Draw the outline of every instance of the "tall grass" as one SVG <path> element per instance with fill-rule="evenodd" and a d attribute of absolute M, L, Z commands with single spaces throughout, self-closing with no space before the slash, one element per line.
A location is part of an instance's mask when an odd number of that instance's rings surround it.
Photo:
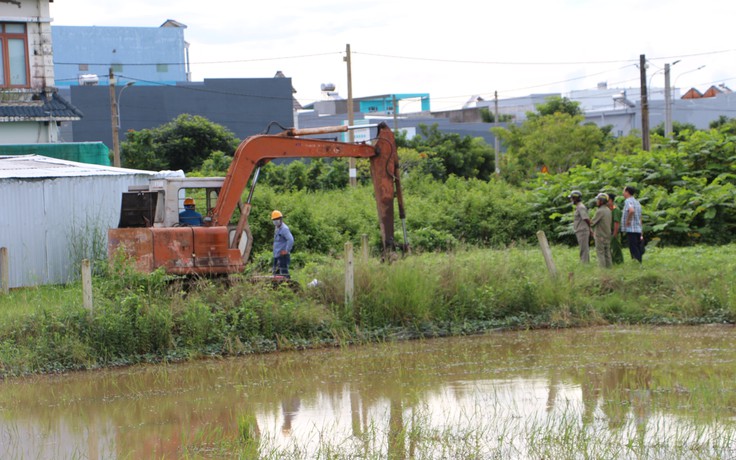
<path fill-rule="evenodd" d="M 473 249 L 414 255 L 390 264 L 357 261 L 355 297 L 351 305 L 345 305 L 343 261 L 318 256 L 313 263 L 303 259 L 293 273 L 304 287 L 300 292 L 251 282 L 248 276 L 235 277 L 226 283 L 210 280 L 187 281 L 160 273 L 140 275 L 121 259 L 113 262 L 94 280 L 94 314 L 83 309 L 80 284 L 14 290 L 0 298 L 0 375 L 88 368 L 145 361 L 178 360 L 201 356 L 239 354 L 399 338 L 475 333 L 494 328 L 566 327 L 614 323 L 689 324 L 716 322 L 736 321 L 736 245 L 720 247 L 700 247 L 648 250 L 643 265 L 630 261 L 606 271 L 593 264 L 581 265 L 573 248 L 554 247 L 553 252 L 560 275 L 556 280 L 548 275 L 541 254 L 536 248 L 518 247 L 499 250 Z M 313 279 L 319 280 L 316 287 L 305 286 Z"/>

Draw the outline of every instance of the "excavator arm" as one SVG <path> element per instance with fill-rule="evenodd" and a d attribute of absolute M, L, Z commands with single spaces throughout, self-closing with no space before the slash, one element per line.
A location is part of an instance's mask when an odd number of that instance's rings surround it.
<path fill-rule="evenodd" d="M 219 195 L 217 204 L 210 214 L 211 226 L 227 226 L 237 206 L 241 206 L 241 216 L 235 235 L 230 244 L 231 249 L 238 247 L 243 231 L 248 237 L 248 243 L 243 255 L 244 261 L 249 257 L 251 237 L 247 220 L 250 212 L 250 203 L 259 168 L 269 161 L 282 158 L 335 158 L 342 157 L 369 158 L 382 240 L 383 255 L 394 250 L 394 197 L 398 200 L 400 216 L 403 223 L 405 219 L 399 174 L 399 166 L 396 145 L 393 133 L 386 123 L 381 123 L 378 127 L 378 136 L 370 143 L 348 143 L 299 137 L 306 135 L 331 133 L 348 131 L 348 127 L 344 126 L 310 129 L 290 129 L 275 135 L 258 135 L 247 138 L 237 148 Z M 241 203 L 241 198 L 251 177 L 251 190 L 245 203 Z"/>

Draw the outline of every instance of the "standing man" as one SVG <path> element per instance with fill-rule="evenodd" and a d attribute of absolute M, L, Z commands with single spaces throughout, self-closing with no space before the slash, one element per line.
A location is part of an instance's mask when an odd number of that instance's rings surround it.
<path fill-rule="evenodd" d="M 620 226 L 622 214 L 620 208 L 615 205 L 615 201 L 616 195 L 612 193 L 608 193 L 608 206 L 612 214 L 612 227 L 611 250 L 612 264 L 623 264 L 623 258 L 621 241 L 619 235 Z"/>
<path fill-rule="evenodd" d="M 589 263 L 589 243 L 591 230 L 590 225 L 590 220 L 587 209 L 582 202 L 582 192 L 575 190 L 570 193 L 569 198 L 575 207 L 573 223 L 573 229 L 579 245 L 580 251 L 580 258 L 581 262 L 586 264 Z"/>
<path fill-rule="evenodd" d="M 591 223 L 593 229 L 597 256 L 600 268 L 610 268 L 612 265 L 611 255 L 612 215 L 608 205 L 609 196 L 604 193 L 600 193 L 596 198 L 597 209 L 594 217 Z"/>
<path fill-rule="evenodd" d="M 640 203 L 635 199 L 636 189 L 631 186 L 626 186 L 623 191 L 623 195 L 625 199 L 622 211 L 621 226 L 621 230 L 626 233 L 631 257 L 641 263 L 642 259 L 642 209 Z"/>
<path fill-rule="evenodd" d="M 288 227 L 283 221 L 283 215 L 279 210 L 274 210 L 271 214 L 271 218 L 275 228 L 273 247 L 273 255 L 274 259 L 272 273 L 276 275 L 290 279 L 289 269 L 290 259 L 290 254 L 294 244 L 294 238 Z"/>

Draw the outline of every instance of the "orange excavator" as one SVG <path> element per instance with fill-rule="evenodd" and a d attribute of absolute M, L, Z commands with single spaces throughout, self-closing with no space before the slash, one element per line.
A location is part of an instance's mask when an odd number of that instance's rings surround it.
<path fill-rule="evenodd" d="M 108 229 L 108 253 L 111 258 L 121 249 L 134 260 L 137 270 L 151 272 L 162 267 L 166 273 L 184 275 L 215 275 L 241 272 L 248 260 L 252 245 L 252 238 L 248 222 L 253 194 L 261 167 L 271 160 L 285 158 L 327 158 L 348 157 L 369 159 L 382 241 L 382 257 L 391 257 L 397 246 L 394 240 L 394 199 L 396 199 L 402 224 L 404 241 L 402 248 L 408 251 L 408 246 L 397 149 L 393 132 L 384 122 L 377 126 L 377 136 L 368 142 L 351 143 L 309 138 L 303 136 L 345 132 L 353 127 L 342 126 L 308 129 L 289 129 L 277 134 L 254 135 L 245 139 L 236 150 L 226 178 L 168 178 L 151 180 L 148 186 L 132 186 L 122 197 L 121 216 L 118 228 Z M 188 189 L 205 189 L 207 211 L 203 226 L 186 226 L 179 224 L 178 215 L 181 203 Z M 240 211 L 240 217 L 236 224 L 230 222 L 237 207 Z M 251 186 L 246 199 L 241 200 L 250 179 Z"/>

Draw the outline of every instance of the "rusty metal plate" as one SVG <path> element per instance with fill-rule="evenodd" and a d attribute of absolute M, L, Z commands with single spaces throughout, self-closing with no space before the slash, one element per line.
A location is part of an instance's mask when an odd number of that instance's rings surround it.
<path fill-rule="evenodd" d="M 153 239 L 149 228 L 124 228 L 120 229 L 108 229 L 108 255 L 111 260 L 114 257 L 119 247 L 122 248 L 128 257 L 134 260 L 136 269 L 145 272 L 150 272 L 154 270 L 153 255 Z"/>
<path fill-rule="evenodd" d="M 231 267 L 232 263 L 230 258 L 229 239 L 229 235 L 227 227 L 193 227 L 194 237 L 194 243 L 195 265 L 198 267 L 216 267 L 223 268 L 228 272 L 237 271 L 239 267 Z M 242 267 L 242 263 L 235 263 Z"/>
<path fill-rule="evenodd" d="M 167 272 L 174 273 L 185 273 L 194 266 L 194 255 L 193 234 L 192 227 L 175 227 L 173 228 L 150 228 L 153 240 L 153 259 L 154 268 L 164 267 Z"/>

